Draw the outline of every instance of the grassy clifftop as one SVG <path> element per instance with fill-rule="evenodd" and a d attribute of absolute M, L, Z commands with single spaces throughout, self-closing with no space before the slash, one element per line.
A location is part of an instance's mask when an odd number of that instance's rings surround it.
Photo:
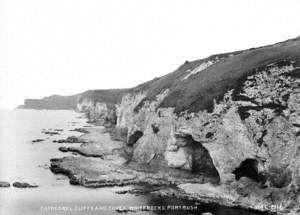
<path fill-rule="evenodd" d="M 110 89 L 106 90 L 90 90 L 86 91 L 79 96 L 78 102 L 81 102 L 86 99 L 87 100 L 91 100 L 95 102 L 104 102 L 114 104 L 120 102 L 124 94 L 128 93 L 128 89 Z"/>
<path fill-rule="evenodd" d="M 238 88 L 244 78 L 254 72 L 256 68 L 262 67 L 274 62 L 285 60 L 295 61 L 295 66 L 300 66 L 300 37 L 272 45 L 224 54 L 214 55 L 207 58 L 190 62 L 186 62 L 175 71 L 157 79 L 138 86 L 131 91 L 135 91 L 146 88 L 147 92 L 147 96 L 136 109 L 137 110 L 147 100 L 153 100 L 157 94 L 166 89 L 170 90 L 169 94 L 161 103 L 159 107 L 175 107 L 175 112 L 179 113 L 186 110 L 190 112 L 195 112 L 206 109 L 210 110 L 212 108 L 214 99 L 221 99 L 227 90 Z"/>
<path fill-rule="evenodd" d="M 89 90 L 75 95 L 67 96 L 54 95 L 42 98 L 43 99 L 25 99 L 24 104 L 19 106 L 18 108 L 23 109 L 54 109 L 58 110 L 61 109 L 65 109 L 69 110 L 76 109 L 77 105 L 85 100 L 96 102 L 104 102 L 108 104 L 113 105 L 121 102 L 123 95 L 128 92 L 128 89 L 110 89 L 106 90 Z"/>
<path fill-rule="evenodd" d="M 253 73 L 256 69 L 278 61 L 287 60 L 295 62 L 295 66 L 300 66 L 300 37 L 274 44 L 262 47 L 228 53 L 213 55 L 207 58 L 189 62 L 187 61 L 176 70 L 166 75 L 141 84 L 135 87 L 128 89 L 90 90 L 77 95 L 67 96 L 52 96 L 41 99 L 26 99 L 24 104 L 19 108 L 48 109 L 76 109 L 76 102 L 81 102 L 85 99 L 91 100 L 95 102 L 105 102 L 111 104 L 115 104 L 120 102 L 124 94 L 129 93 L 136 93 L 142 91 L 148 94 L 135 109 L 137 112 L 146 100 L 151 101 L 159 94 L 168 89 L 169 91 L 168 95 L 164 98 L 159 107 L 174 107 L 177 114 L 183 111 L 194 112 L 205 109 L 212 110 L 214 100 L 220 100 L 228 90 L 238 88 L 242 81 L 247 76 Z"/>

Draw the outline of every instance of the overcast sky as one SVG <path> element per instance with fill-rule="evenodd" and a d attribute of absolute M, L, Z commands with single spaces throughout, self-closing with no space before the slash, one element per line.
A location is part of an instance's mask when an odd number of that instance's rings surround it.
<path fill-rule="evenodd" d="M 12 108 L 23 103 L 24 98 L 39 98 L 53 94 L 70 95 L 90 89 L 100 89 L 132 87 L 140 83 L 173 71 L 186 60 L 199 59 L 213 54 L 249 48 L 273 43 L 295 37 L 300 35 L 300 0 L 229 0 L 225 1 L 217 0 L 68 0 L 1 0 L 0 25 L 0 108 Z"/>

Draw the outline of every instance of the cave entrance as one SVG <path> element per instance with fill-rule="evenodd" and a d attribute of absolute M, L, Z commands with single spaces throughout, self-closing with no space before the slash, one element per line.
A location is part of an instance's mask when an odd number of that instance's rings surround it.
<path fill-rule="evenodd" d="M 193 174 L 200 174 L 208 177 L 217 178 L 218 178 L 219 181 L 219 176 L 218 172 L 213 163 L 213 161 L 208 151 L 201 143 L 202 142 L 195 141 L 191 135 L 190 135 L 183 137 L 185 142 L 188 144 L 186 145 L 189 149 L 192 156 L 191 170 Z"/>
<path fill-rule="evenodd" d="M 131 146 L 135 144 L 143 135 L 143 132 L 138 130 L 136 131 L 131 135 L 129 137 L 127 143 L 127 145 Z"/>
<path fill-rule="evenodd" d="M 258 161 L 254 159 L 246 159 L 241 163 L 239 167 L 236 168 L 233 172 L 235 175 L 236 180 L 238 180 L 242 177 L 247 177 L 251 179 L 256 182 L 259 182 L 264 181 L 264 177 L 259 173 L 258 172 Z"/>

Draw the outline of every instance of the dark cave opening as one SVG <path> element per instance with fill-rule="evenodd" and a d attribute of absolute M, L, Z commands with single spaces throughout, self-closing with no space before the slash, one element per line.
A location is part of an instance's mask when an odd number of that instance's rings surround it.
<path fill-rule="evenodd" d="M 143 135 L 143 132 L 138 130 L 136 131 L 131 135 L 130 136 L 128 140 L 127 145 L 131 146 L 137 142 Z"/>
<path fill-rule="evenodd" d="M 195 141 L 191 135 L 186 135 L 188 136 L 182 137 L 186 143 L 186 146 L 189 148 L 192 159 L 191 172 L 194 174 L 199 174 L 207 176 L 207 177 L 218 178 L 218 182 L 220 180 L 218 172 L 213 163 L 213 161 L 208 151 L 201 143 L 202 142 Z"/>
<path fill-rule="evenodd" d="M 160 130 L 158 125 L 154 123 L 155 124 L 151 124 L 152 130 L 154 134 L 158 133 L 159 131 Z"/>
<path fill-rule="evenodd" d="M 236 180 L 238 180 L 242 177 L 247 177 L 251 179 L 256 182 L 264 182 L 265 180 L 264 176 L 258 172 L 258 161 L 254 159 L 245 159 L 240 165 L 240 166 L 233 171 L 233 175 L 234 173 L 235 175 Z"/>

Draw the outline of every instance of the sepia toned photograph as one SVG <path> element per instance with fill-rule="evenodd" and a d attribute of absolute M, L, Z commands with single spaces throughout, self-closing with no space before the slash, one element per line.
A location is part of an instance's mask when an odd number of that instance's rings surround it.
<path fill-rule="evenodd" d="M 300 215 L 300 0 L 294 0 L 113 0 L 0 0 L 0 215 L 250 215 Z"/>

